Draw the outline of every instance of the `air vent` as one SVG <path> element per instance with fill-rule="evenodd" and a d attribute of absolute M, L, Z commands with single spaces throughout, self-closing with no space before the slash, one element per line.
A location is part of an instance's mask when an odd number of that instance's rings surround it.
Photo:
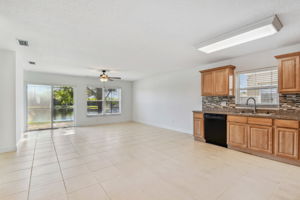
<path fill-rule="evenodd" d="M 32 65 L 35 65 L 37 63 L 33 61 L 29 61 L 28 63 Z"/>
<path fill-rule="evenodd" d="M 18 42 L 20 46 L 29 46 L 29 45 L 28 41 L 24 40 L 22 40 L 18 39 Z"/>

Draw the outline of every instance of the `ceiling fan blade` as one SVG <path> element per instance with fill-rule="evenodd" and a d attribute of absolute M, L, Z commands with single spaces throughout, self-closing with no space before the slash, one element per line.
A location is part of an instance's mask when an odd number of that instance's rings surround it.
<path fill-rule="evenodd" d="M 115 79 L 121 79 L 121 77 L 110 77 L 108 78 Z"/>

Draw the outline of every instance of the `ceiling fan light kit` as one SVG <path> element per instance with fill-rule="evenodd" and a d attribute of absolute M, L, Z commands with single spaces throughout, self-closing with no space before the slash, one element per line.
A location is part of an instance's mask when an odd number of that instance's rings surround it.
<path fill-rule="evenodd" d="M 99 76 L 99 80 L 102 82 L 104 82 L 116 80 L 120 80 L 122 78 L 120 77 L 110 77 L 106 74 L 107 70 L 102 70 L 102 74 Z"/>
<path fill-rule="evenodd" d="M 230 32 L 213 39 L 206 42 L 204 42 L 199 45 L 198 46 L 198 50 L 208 54 L 214 52 L 235 46 L 248 42 L 263 38 L 269 36 L 270 36 L 280 31 L 280 30 L 283 26 L 279 19 L 277 15 L 268 18 L 260 21 L 256 23 L 246 26 L 238 30 Z"/>
<path fill-rule="evenodd" d="M 100 81 L 103 82 L 107 82 L 108 80 L 108 78 L 100 77 Z"/>

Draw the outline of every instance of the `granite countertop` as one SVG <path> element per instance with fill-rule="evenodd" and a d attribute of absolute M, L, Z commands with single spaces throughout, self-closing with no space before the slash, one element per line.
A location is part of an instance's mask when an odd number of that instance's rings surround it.
<path fill-rule="evenodd" d="M 297 120 L 300 120 L 300 115 L 292 113 L 288 114 L 274 113 L 267 114 L 263 113 L 258 113 L 254 114 L 250 113 L 245 113 L 230 111 L 222 111 L 218 110 L 216 111 L 210 110 L 206 111 L 208 110 L 202 111 L 196 110 L 192 112 L 196 112 L 206 113 L 219 114 L 234 115 L 238 116 L 253 117 L 269 118 L 276 119 Z"/>

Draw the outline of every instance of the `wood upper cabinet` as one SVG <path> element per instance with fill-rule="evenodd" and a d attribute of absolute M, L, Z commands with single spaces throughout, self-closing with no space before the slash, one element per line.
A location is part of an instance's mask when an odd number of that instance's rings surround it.
<path fill-rule="evenodd" d="M 227 66 L 201 71 L 202 94 L 202 96 L 229 96 L 234 95 L 234 71 L 235 67 L 231 65 Z"/>
<path fill-rule="evenodd" d="M 279 82 L 278 84 L 279 88 L 279 92 L 284 94 L 285 93 L 300 93 L 300 52 L 296 52 L 296 53 L 287 54 L 278 56 L 275 57 L 279 60 L 278 75 Z"/>
<path fill-rule="evenodd" d="M 249 125 L 248 128 L 248 148 L 252 150 L 258 151 L 264 153 L 269 153 L 271 154 L 273 152 L 272 143 L 273 140 L 272 127 L 267 126 L 255 125 Z"/>
<path fill-rule="evenodd" d="M 280 128 L 276 127 L 275 132 L 275 155 L 280 157 L 292 159 L 298 159 L 299 157 L 299 131 L 298 129 L 284 128 Z"/>
<path fill-rule="evenodd" d="M 228 122 L 227 127 L 227 144 L 235 147 L 242 148 L 247 148 L 247 124 L 243 124 L 235 122 Z"/>
<path fill-rule="evenodd" d="M 197 140 L 204 140 L 204 126 L 203 113 L 194 113 L 194 117 L 193 121 L 194 127 L 194 138 Z"/>
<path fill-rule="evenodd" d="M 213 72 L 205 72 L 207 73 L 203 73 L 202 76 L 201 81 L 202 79 L 202 96 L 213 96 Z"/>
<path fill-rule="evenodd" d="M 229 93 L 228 90 L 229 90 L 228 83 L 228 69 L 222 69 L 214 71 L 214 95 L 217 96 L 221 96 L 225 95 L 225 96 Z"/>

